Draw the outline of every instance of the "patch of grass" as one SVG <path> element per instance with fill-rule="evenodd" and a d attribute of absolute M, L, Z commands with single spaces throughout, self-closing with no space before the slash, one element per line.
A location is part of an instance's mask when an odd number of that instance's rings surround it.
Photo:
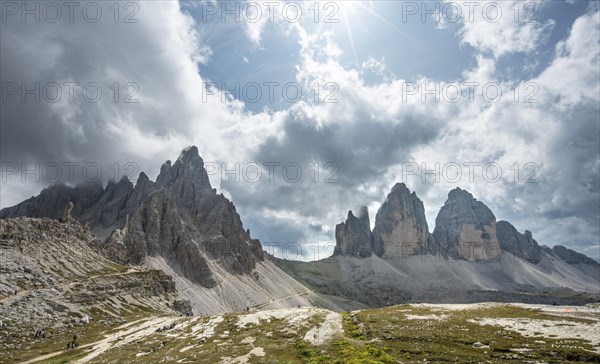
<path fill-rule="evenodd" d="M 248 363 L 348 364 L 380 364 L 426 362 L 495 363 L 520 362 L 600 362 L 600 355 L 590 351 L 594 348 L 587 340 L 575 338 L 565 339 L 535 337 L 526 337 L 517 332 L 490 325 L 480 325 L 476 320 L 486 318 L 509 318 L 522 320 L 528 324 L 535 324 L 536 320 L 562 320 L 576 322 L 565 317 L 550 315 L 537 311 L 507 305 L 486 307 L 474 310 L 454 311 L 443 311 L 435 308 L 401 305 L 391 307 L 351 312 L 342 314 L 342 326 L 345 333 L 322 346 L 312 345 L 303 339 L 310 328 L 324 324 L 324 311 L 314 311 L 311 316 L 291 324 L 287 318 L 272 318 L 242 327 L 238 327 L 239 316 L 247 313 L 234 313 L 223 315 L 222 320 L 214 326 L 215 334 L 209 338 L 201 338 L 201 334 L 215 318 L 205 317 L 183 317 L 175 319 L 175 327 L 165 331 L 155 332 L 131 342 L 119 341 L 124 345 L 118 345 L 97 357 L 92 362 L 146 363 L 169 362 L 195 363 L 199 362 L 216 363 L 249 354 L 253 349 L 262 348 L 266 356 L 248 356 Z M 53 363 L 70 362 L 85 353 L 74 350 L 53 359 Z M 590 320 L 583 319 L 578 325 L 587 325 Z M 155 315 L 141 310 L 140 315 Z M 104 333 L 115 329 L 104 327 Z M 97 309 L 99 313 L 106 314 L 104 310 Z M 424 319 L 414 319 L 415 315 Z"/>
<path fill-rule="evenodd" d="M 346 335 L 353 338 L 365 340 L 364 329 L 359 324 L 357 320 L 355 315 L 350 313 L 344 312 L 342 315 L 342 323 L 343 329 Z"/>

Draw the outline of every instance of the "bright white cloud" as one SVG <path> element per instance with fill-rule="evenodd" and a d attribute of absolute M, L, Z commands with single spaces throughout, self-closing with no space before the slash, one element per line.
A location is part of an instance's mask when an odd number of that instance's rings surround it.
<path fill-rule="evenodd" d="M 482 52 L 492 55 L 496 58 L 518 52 L 530 53 L 536 51 L 540 45 L 545 43 L 555 24 L 552 18 L 541 22 L 536 19 L 540 7 L 544 3 L 540 0 L 527 2 L 490 1 L 468 2 L 470 1 L 459 2 L 448 0 L 445 2 L 460 5 L 460 17 L 462 24 L 459 34 L 462 38 L 462 42 L 471 46 Z"/>

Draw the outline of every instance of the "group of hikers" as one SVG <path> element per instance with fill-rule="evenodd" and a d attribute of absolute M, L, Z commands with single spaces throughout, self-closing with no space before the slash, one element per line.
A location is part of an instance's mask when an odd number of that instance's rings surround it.
<path fill-rule="evenodd" d="M 67 350 L 71 349 L 75 349 L 79 347 L 79 343 L 77 340 L 77 335 L 73 335 L 73 336 L 72 340 L 67 343 Z M 35 335 L 34 335 L 37 339 L 37 337 L 44 338 L 46 335 L 44 331 L 42 330 L 36 330 Z"/>
<path fill-rule="evenodd" d="M 70 349 L 74 349 L 78 348 L 79 344 L 77 340 L 77 335 L 74 335 L 72 341 L 68 342 L 67 345 L 67 350 Z"/>

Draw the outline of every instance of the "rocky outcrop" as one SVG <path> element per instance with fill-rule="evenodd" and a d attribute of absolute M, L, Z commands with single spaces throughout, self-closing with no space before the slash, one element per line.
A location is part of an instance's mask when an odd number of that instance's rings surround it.
<path fill-rule="evenodd" d="M 164 258 L 174 271 L 180 273 L 185 277 L 206 287 L 213 287 L 217 284 L 208 261 L 219 265 L 229 272 L 235 274 L 251 274 L 257 263 L 265 259 L 260 242 L 251 238 L 249 232 L 244 229 L 239 215 L 231 202 L 212 188 L 203 162 L 196 147 L 188 147 L 173 164 L 169 161 L 163 164 L 155 183 L 142 172 L 135 186 L 125 177 L 118 182 L 110 181 L 104 190 L 101 185 L 82 185 L 74 187 L 59 185 L 48 187 L 41 194 L 13 207 L 0 211 L 0 217 L 22 216 L 60 218 L 64 208 L 69 202 L 73 203 L 72 217 L 90 224 L 94 233 L 106 241 L 101 250 L 112 259 L 122 263 L 142 264 L 148 256 Z"/>
<path fill-rule="evenodd" d="M 541 249 L 536 240 L 533 239 L 531 232 L 526 230 L 524 234 L 519 233 L 513 225 L 506 221 L 498 221 L 496 225 L 497 236 L 501 249 L 510 253 L 516 257 L 526 260 L 532 263 L 538 263 L 541 259 Z"/>
<path fill-rule="evenodd" d="M 374 251 L 378 256 L 395 257 L 414 254 L 418 254 L 426 250 L 427 244 L 430 239 L 427 222 L 425 216 L 424 207 L 422 201 L 402 183 L 399 183 L 394 186 L 377 213 L 373 235 L 373 247 Z"/>
<path fill-rule="evenodd" d="M 0 358 L 0 362 L 20 362 L 17 356 L 28 350 L 34 342 L 34 332 L 43 329 L 45 341 L 57 343 L 83 331 L 111 330 L 115 324 L 122 324 L 131 319 L 139 320 L 144 315 L 176 316 L 192 314 L 191 303 L 177 296 L 175 279 L 162 271 L 124 266 L 107 259 L 94 248 L 101 245 L 101 241 L 95 238 L 86 226 L 73 219 L 26 218 L 0 219 L 0 314 L 3 333 L 0 338 L 3 359 L 14 355 L 14 358 L 6 361 Z M 95 326 L 85 328 L 89 323 Z"/>
<path fill-rule="evenodd" d="M 194 237 L 200 237 L 193 227 L 189 218 L 184 212 L 179 209 L 174 197 L 166 190 L 159 190 L 150 196 L 140 208 L 136 209 L 128 224 L 124 229 L 121 236 L 114 236 L 115 240 L 107 242 L 107 249 L 111 245 L 119 247 L 124 246 L 127 252 L 128 263 L 142 264 L 148 256 L 162 256 L 172 265 L 175 270 L 189 279 L 207 287 L 213 287 L 217 284 L 198 243 L 194 241 Z"/>
<path fill-rule="evenodd" d="M 490 209 L 481 202 L 476 200 L 470 193 L 458 187 L 449 192 L 447 200 L 438 214 L 434 231 L 434 243 L 429 247 L 429 251 L 434 254 L 440 254 L 446 257 L 461 258 L 471 260 L 491 260 L 499 258 L 501 252 L 496 231 L 496 218 Z"/>
<path fill-rule="evenodd" d="M 156 184 L 157 189 L 164 188 L 172 191 L 179 205 L 183 206 L 193 214 L 195 214 L 202 209 L 201 202 L 208 196 L 216 195 L 216 190 L 212 189 L 202 158 L 200 158 L 197 147 L 193 146 L 184 150 L 173 165 L 168 161 L 162 165 L 159 176 L 157 177 Z"/>
<path fill-rule="evenodd" d="M 600 264 L 591 258 L 583 254 L 577 252 L 571 249 L 565 247 L 561 245 L 556 245 L 551 249 L 547 249 L 548 253 L 555 256 L 569 264 L 588 264 L 596 267 L 600 267 Z"/>
<path fill-rule="evenodd" d="M 59 293 L 58 289 L 65 293 L 57 299 L 94 305 L 120 295 L 130 295 L 138 297 L 156 297 L 163 299 L 166 294 L 170 300 L 176 297 L 175 283 L 172 278 L 161 271 L 132 268 L 116 264 L 102 256 L 96 249 L 102 246 L 102 242 L 92 235 L 87 227 L 72 218 L 62 222 L 58 220 L 20 217 L 9 219 L 0 219 L 0 244 L 3 249 L 3 268 L 0 274 L 3 278 L 0 287 L 0 297 L 9 297 L 14 294 L 14 289 L 32 291 L 42 288 L 56 288 L 51 293 Z M 83 301 L 75 297 L 92 297 Z"/>
<path fill-rule="evenodd" d="M 120 231 L 112 235 L 107 242 L 107 248 L 118 256 L 125 250 L 130 263 L 142 264 L 147 256 L 161 256 L 171 263 L 174 270 L 189 279 L 209 288 L 218 285 L 209 265 L 209 260 L 214 261 L 228 271 L 235 274 L 250 274 L 257 263 L 265 258 L 259 241 L 251 238 L 249 234 L 244 228 L 233 204 L 222 195 L 212 188 L 202 161 L 195 146 L 184 151 L 173 165 L 169 160 L 161 167 L 161 171 L 155 183 L 150 182 L 145 175 L 141 177 L 133 192 L 131 201 L 132 211 L 127 225 Z"/>
<path fill-rule="evenodd" d="M 370 257 L 373 251 L 372 242 L 372 236 L 370 228 L 370 222 L 367 207 L 361 207 L 358 217 L 355 217 L 351 210 L 348 212 L 348 216 L 346 222 L 338 224 L 335 231 L 336 243 L 335 254 L 343 254 L 361 257 Z"/>

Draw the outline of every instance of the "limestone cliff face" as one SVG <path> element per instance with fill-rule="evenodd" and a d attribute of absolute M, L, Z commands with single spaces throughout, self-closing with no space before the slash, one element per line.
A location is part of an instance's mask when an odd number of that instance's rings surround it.
<path fill-rule="evenodd" d="M 542 252 L 536 240 L 533 239 L 531 232 L 526 230 L 524 234 L 519 233 L 513 225 L 506 221 L 497 221 L 497 236 L 502 250 L 509 252 L 515 256 L 533 263 L 538 263 L 541 259 L 541 254 Z"/>
<path fill-rule="evenodd" d="M 133 184 L 124 176 L 117 184 L 114 180 L 109 181 L 103 192 L 96 202 L 88 209 L 81 214 L 81 220 L 92 224 L 101 228 L 110 228 L 123 219 L 130 209 L 129 204 L 134 188 Z"/>
<path fill-rule="evenodd" d="M 496 218 L 490 209 L 481 202 L 477 200 L 468 192 L 457 187 L 448 193 L 448 198 L 438 214 L 434 231 L 434 242 L 429 248 L 430 252 L 454 258 L 461 258 L 471 260 L 491 260 L 499 258 L 501 252 L 496 230 Z"/>
<path fill-rule="evenodd" d="M 370 257 L 373 251 L 372 242 L 372 236 L 370 228 L 370 222 L 367 207 L 362 207 L 359 212 L 359 216 L 355 217 L 351 210 L 348 212 L 348 216 L 346 222 L 338 224 L 335 231 L 336 243 L 335 253 L 364 257 Z"/>
<path fill-rule="evenodd" d="M 124 263 L 142 264 L 148 256 L 164 258 L 173 269 L 185 277 L 206 287 L 212 287 L 217 284 L 209 263 L 219 265 L 234 274 L 251 274 L 256 264 L 265 258 L 259 241 L 251 238 L 248 232 L 244 229 L 239 215 L 231 202 L 211 187 L 206 170 L 196 147 L 191 147 L 184 150 L 174 164 L 168 161 L 162 166 L 157 181 L 153 182 L 142 172 L 135 186 L 125 178 L 118 182 L 110 181 L 104 190 L 100 185 L 83 185 L 72 188 L 62 185 L 49 187 L 38 196 L 0 212 L 1 217 L 23 216 L 60 218 L 66 205 L 71 201 L 74 205 L 72 215 L 75 219 L 89 223 L 95 233 L 103 238 L 107 238 L 102 250 L 114 260 Z"/>
<path fill-rule="evenodd" d="M 173 165 L 168 160 L 162 167 L 155 184 L 148 180 L 146 176 L 141 177 L 132 194 L 132 206 L 131 215 L 125 227 L 110 238 L 108 244 L 114 247 L 114 251 L 120 254 L 124 249 L 130 262 L 141 264 L 147 256 L 161 256 L 171 263 L 174 269 L 186 277 L 207 287 L 214 287 L 217 283 L 209 265 L 209 260 L 215 262 L 230 272 L 236 274 L 251 274 L 257 262 L 264 260 L 264 254 L 259 241 L 251 238 L 245 230 L 233 204 L 222 195 L 212 188 L 202 161 L 195 146 L 184 151 Z"/>
<path fill-rule="evenodd" d="M 374 251 L 378 256 L 395 257 L 414 254 L 418 254 L 426 250 L 429 234 L 424 208 L 422 201 L 402 183 L 399 183 L 394 186 L 377 213 L 373 233 L 373 245 Z"/>

